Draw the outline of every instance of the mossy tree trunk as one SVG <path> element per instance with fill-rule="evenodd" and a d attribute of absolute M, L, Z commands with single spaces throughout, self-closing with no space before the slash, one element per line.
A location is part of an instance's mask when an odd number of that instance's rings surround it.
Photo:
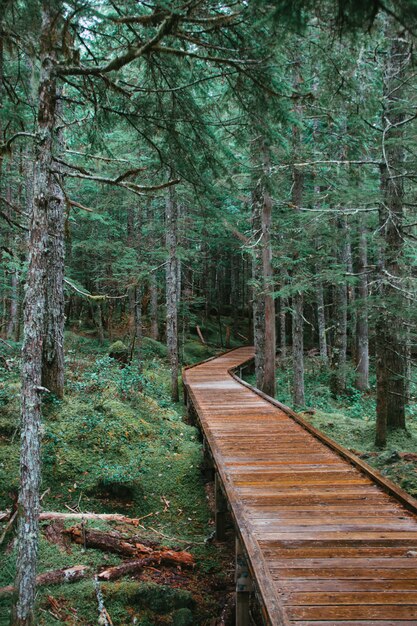
<path fill-rule="evenodd" d="M 33 203 L 30 218 L 29 249 L 29 262 L 24 309 L 24 336 L 22 352 L 22 384 L 21 441 L 18 537 L 18 548 L 16 578 L 17 600 L 12 612 L 12 623 L 16 626 L 31 626 L 35 624 L 34 610 L 38 545 L 38 522 L 40 503 L 39 492 L 41 476 L 40 453 L 42 354 L 45 334 L 47 273 L 49 269 L 48 257 L 50 244 L 48 235 L 50 207 L 54 200 L 54 184 L 52 170 L 53 131 L 56 119 L 56 84 L 54 76 L 55 52 L 54 40 L 56 21 L 49 4 L 42 5 L 42 26 L 41 30 L 39 99 L 38 110 Z"/>

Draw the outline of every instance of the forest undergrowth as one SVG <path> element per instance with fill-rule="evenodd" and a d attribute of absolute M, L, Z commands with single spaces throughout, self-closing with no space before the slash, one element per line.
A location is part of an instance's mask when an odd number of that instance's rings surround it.
<path fill-rule="evenodd" d="M 125 368 L 109 356 L 109 341 L 102 344 L 87 334 L 66 333 L 66 396 L 61 402 L 51 395 L 45 398 L 42 440 L 43 492 L 43 511 L 117 513 L 140 520 L 136 525 L 95 519 L 84 522 L 83 533 L 92 530 L 115 533 L 124 538 L 140 537 L 144 541 L 191 553 L 195 561 L 194 568 L 157 566 L 144 568 L 138 575 L 100 584 L 105 607 L 114 624 L 146 626 L 185 626 L 214 624 L 233 589 L 233 556 L 230 544 L 213 544 L 212 495 L 200 472 L 202 454 L 198 431 L 185 421 L 183 404 L 172 404 L 170 397 L 170 375 L 165 345 L 148 338 L 144 339 L 142 372 L 135 362 Z M 300 411 L 312 424 L 358 455 L 413 495 L 417 496 L 417 427 L 413 420 L 414 405 L 409 406 L 407 431 L 389 434 L 387 447 L 382 450 L 374 446 L 375 398 L 373 392 L 361 393 L 353 386 L 354 371 L 348 372 L 347 394 L 334 398 L 330 391 L 329 372 L 315 356 L 305 358 L 306 405 Z M 79 582 L 39 587 L 37 599 L 39 626 L 62 624 L 89 626 L 98 622 L 98 601 L 93 579 L 95 572 L 122 564 L 122 556 L 70 542 L 63 531 L 80 523 L 68 519 L 58 522 L 44 521 L 41 525 L 39 573 L 77 566 L 89 566 L 89 575 Z M 19 440 L 19 345 L 1 346 L 0 379 L 0 511 L 11 508 L 18 488 Z M 0 548 L 0 587 L 13 584 L 16 550 L 13 533 L 9 532 Z M 277 398 L 286 405 L 292 405 L 292 360 L 288 360 L 277 369 Z M 188 338 L 181 347 L 185 363 L 200 361 L 215 353 L 215 349 Z M 0 597 L 0 626 L 8 625 L 10 597 Z M 204 332 L 210 339 L 210 327 Z"/>
<path fill-rule="evenodd" d="M 90 338 L 67 333 L 66 342 L 66 395 L 62 402 L 51 396 L 45 399 L 42 443 L 43 493 L 42 507 L 44 511 L 118 513 L 140 520 L 136 525 L 98 520 L 85 521 L 85 528 L 118 533 L 123 537 L 138 536 L 144 540 L 191 553 L 195 561 L 194 568 L 156 566 L 143 569 L 138 576 L 100 584 L 105 607 L 115 625 L 136 624 L 140 626 L 212 624 L 213 616 L 219 616 L 231 582 L 228 578 L 232 569 L 224 566 L 232 557 L 228 546 L 214 545 L 211 540 L 213 530 L 209 487 L 203 483 L 200 468 L 202 456 L 198 431 L 183 420 L 185 407 L 171 403 L 169 389 L 169 373 L 164 345 L 146 338 L 144 344 L 144 367 L 140 375 L 135 364 L 124 368 L 107 356 L 108 344 L 101 345 Z M 80 523 L 72 519 L 62 522 L 41 522 L 39 573 L 79 565 L 90 566 L 91 575 L 76 583 L 39 587 L 37 599 L 39 625 L 71 624 L 90 625 L 98 623 L 98 601 L 93 582 L 93 572 L 120 564 L 123 559 L 118 555 L 62 541 L 62 530 Z M 19 444 L 19 362 L 17 349 L 13 357 L 7 350 L 7 368 L 0 369 L 0 511 L 12 507 L 18 484 Z M 15 576 L 15 548 L 11 531 L 0 548 L 0 587 L 12 584 Z M 184 348 L 187 362 L 207 357 L 213 351 L 190 341 Z M 0 597 L 0 626 L 8 625 L 10 597 Z"/>

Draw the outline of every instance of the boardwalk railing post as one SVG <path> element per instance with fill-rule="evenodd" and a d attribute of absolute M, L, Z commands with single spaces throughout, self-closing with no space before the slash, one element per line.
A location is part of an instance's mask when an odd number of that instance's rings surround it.
<path fill-rule="evenodd" d="M 243 551 L 242 546 L 238 538 L 236 538 L 236 569 L 235 573 L 236 585 L 236 626 L 250 626 L 250 614 L 249 609 L 250 595 L 253 586 L 245 555 Z"/>
<path fill-rule="evenodd" d="M 227 501 L 225 497 L 221 486 L 221 482 L 217 472 L 215 474 L 215 529 L 216 539 L 219 541 L 225 541 L 226 537 L 226 523 Z"/>

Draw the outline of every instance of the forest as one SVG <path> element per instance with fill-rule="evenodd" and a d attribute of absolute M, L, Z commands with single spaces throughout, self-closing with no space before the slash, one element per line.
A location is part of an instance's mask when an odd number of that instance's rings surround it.
<path fill-rule="evenodd" d="M 255 345 L 255 370 L 247 379 L 259 389 L 296 410 L 316 426 L 417 496 L 416 278 L 417 274 L 417 59 L 416 55 L 417 3 L 405 0 L 252 0 L 124 0 L 0 0 L 0 625 L 121 624 L 191 626 L 229 624 L 230 546 L 212 543 L 211 487 L 202 479 L 200 433 L 186 420 L 181 391 L 181 368 L 237 346 Z M 101 574 L 122 567 L 128 554 L 142 559 L 133 580 L 117 570 L 117 583 Z"/>

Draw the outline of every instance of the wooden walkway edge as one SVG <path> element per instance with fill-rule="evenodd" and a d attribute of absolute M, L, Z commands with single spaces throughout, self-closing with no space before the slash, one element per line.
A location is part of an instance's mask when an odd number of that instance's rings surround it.
<path fill-rule="evenodd" d="M 216 531 L 221 534 L 226 500 L 234 522 L 237 538 L 237 625 L 250 624 L 247 610 L 253 582 L 255 594 L 262 611 L 264 624 L 275 626 L 417 626 L 417 501 L 352 454 L 315 429 L 294 412 L 240 380 L 232 371 L 253 358 L 253 348 L 245 346 L 184 370 L 183 377 L 186 403 L 189 411 L 199 422 L 206 449 L 212 461 L 216 475 Z"/>

